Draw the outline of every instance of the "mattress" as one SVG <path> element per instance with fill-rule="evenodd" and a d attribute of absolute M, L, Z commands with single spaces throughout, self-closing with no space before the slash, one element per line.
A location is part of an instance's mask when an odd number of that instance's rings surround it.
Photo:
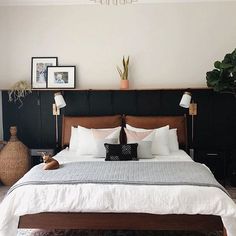
<path fill-rule="evenodd" d="M 54 158 L 59 161 L 60 164 L 68 163 L 69 162 L 88 161 L 104 161 L 104 158 L 99 158 L 95 156 L 91 155 L 80 155 L 76 154 L 76 151 L 72 151 L 68 149 L 70 148 L 66 148 L 53 157 Z M 189 155 L 183 150 L 180 150 L 170 153 L 170 155 L 166 156 L 162 156 L 156 155 L 152 157 L 154 158 L 148 159 L 140 159 L 138 160 L 142 162 L 145 161 L 151 162 L 149 161 L 193 161 Z"/>

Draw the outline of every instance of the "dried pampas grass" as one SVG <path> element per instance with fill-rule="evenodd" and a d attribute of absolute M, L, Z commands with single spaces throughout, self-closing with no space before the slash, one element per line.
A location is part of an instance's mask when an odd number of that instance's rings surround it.
<path fill-rule="evenodd" d="M 9 102 L 15 102 L 19 101 L 20 104 L 18 108 L 21 108 L 23 104 L 23 102 L 22 100 L 26 95 L 32 93 L 30 84 L 26 81 L 21 80 L 21 81 L 16 82 L 11 88 L 9 92 L 8 90 Z"/>

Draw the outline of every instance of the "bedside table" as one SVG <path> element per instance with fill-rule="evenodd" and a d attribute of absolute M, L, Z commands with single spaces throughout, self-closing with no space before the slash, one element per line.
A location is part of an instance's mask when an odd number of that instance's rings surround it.
<path fill-rule="evenodd" d="M 48 153 L 46 154 L 51 154 L 53 156 L 55 153 L 55 149 L 45 149 L 41 148 L 43 149 L 30 149 L 31 161 L 31 169 L 34 166 L 39 164 L 43 162 L 43 160 L 41 154 L 43 152 Z"/>
<path fill-rule="evenodd" d="M 198 162 L 202 163 L 209 167 L 216 179 L 224 185 L 225 185 L 226 179 L 226 167 L 227 162 L 228 152 L 223 150 L 203 149 L 204 150 L 198 149 L 196 149 L 195 152 L 195 161 Z"/>

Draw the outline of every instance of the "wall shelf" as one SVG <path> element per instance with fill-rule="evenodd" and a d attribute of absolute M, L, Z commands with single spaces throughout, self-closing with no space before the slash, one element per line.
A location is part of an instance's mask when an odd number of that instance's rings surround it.
<path fill-rule="evenodd" d="M 184 87 L 186 88 L 180 87 L 182 88 L 133 88 L 125 90 L 111 88 L 110 90 L 109 88 L 103 89 L 93 89 L 87 88 L 79 89 L 81 88 L 71 89 L 31 89 L 31 91 L 66 91 L 141 91 L 143 90 L 148 91 L 152 91 L 159 90 L 157 91 L 175 90 L 212 90 L 212 88 L 204 87 L 192 87 L 194 88 L 188 87 Z M 12 89 L 0 89 L 0 91 L 9 91 Z"/>

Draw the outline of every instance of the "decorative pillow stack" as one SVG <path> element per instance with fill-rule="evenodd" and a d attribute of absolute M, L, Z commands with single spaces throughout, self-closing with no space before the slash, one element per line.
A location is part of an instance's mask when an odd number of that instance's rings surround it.
<path fill-rule="evenodd" d="M 106 143 L 114 144 L 118 144 L 119 140 L 120 133 L 121 127 L 116 127 L 118 128 L 108 129 L 92 129 L 93 139 L 95 142 L 96 147 L 95 156 L 98 157 L 105 157 L 106 155 L 106 151 L 104 145 Z"/>
<path fill-rule="evenodd" d="M 71 133 L 70 144 L 69 146 L 70 150 L 75 151 L 79 155 L 94 155 L 98 157 L 105 157 L 106 154 L 104 146 L 104 143 L 109 143 L 116 144 L 118 143 L 121 127 L 119 127 L 108 129 L 90 129 L 79 126 L 77 128 L 73 127 L 71 127 Z"/>
<path fill-rule="evenodd" d="M 125 131 L 127 139 L 127 143 L 137 143 L 138 145 L 137 149 L 138 157 L 139 158 L 152 158 L 152 142 L 154 134 L 154 132 L 152 131 L 139 132 L 128 130 L 130 129 L 125 128 Z"/>
<path fill-rule="evenodd" d="M 160 155 L 164 156 L 170 154 L 170 152 L 178 151 L 179 147 L 177 135 L 177 129 L 169 129 L 169 125 L 160 128 L 154 129 L 148 129 L 136 128 L 131 126 L 127 124 L 125 130 L 126 135 L 128 144 L 136 144 L 137 157 L 125 157 L 122 153 L 122 145 L 118 146 L 120 133 L 121 127 L 112 128 L 104 129 L 90 129 L 80 126 L 76 127 L 71 127 L 71 137 L 69 146 L 70 150 L 75 151 L 79 155 L 93 155 L 97 157 L 104 157 L 106 156 L 108 160 L 113 159 L 117 159 L 115 153 L 115 149 L 121 156 L 121 160 L 132 160 L 132 158 L 151 158 L 155 155 Z M 109 158 L 109 154 L 108 149 L 112 151 L 112 158 Z M 129 146 L 128 150 L 131 149 L 133 155 L 134 146 Z"/>
<path fill-rule="evenodd" d="M 126 128 L 125 130 L 127 137 L 127 143 L 130 143 L 136 141 L 152 141 L 152 145 L 151 151 L 152 155 L 161 155 L 165 156 L 170 154 L 170 152 L 178 151 L 179 147 L 177 135 L 177 129 L 169 129 L 169 125 L 159 128 L 150 130 L 148 129 L 136 128 L 126 124 Z M 143 135 L 148 131 L 153 133 L 148 136 L 147 136 L 143 138 L 139 138 Z M 143 133 L 142 135 L 138 135 L 137 133 Z M 133 133 L 131 136 L 131 132 L 136 132 L 136 134 Z"/>

